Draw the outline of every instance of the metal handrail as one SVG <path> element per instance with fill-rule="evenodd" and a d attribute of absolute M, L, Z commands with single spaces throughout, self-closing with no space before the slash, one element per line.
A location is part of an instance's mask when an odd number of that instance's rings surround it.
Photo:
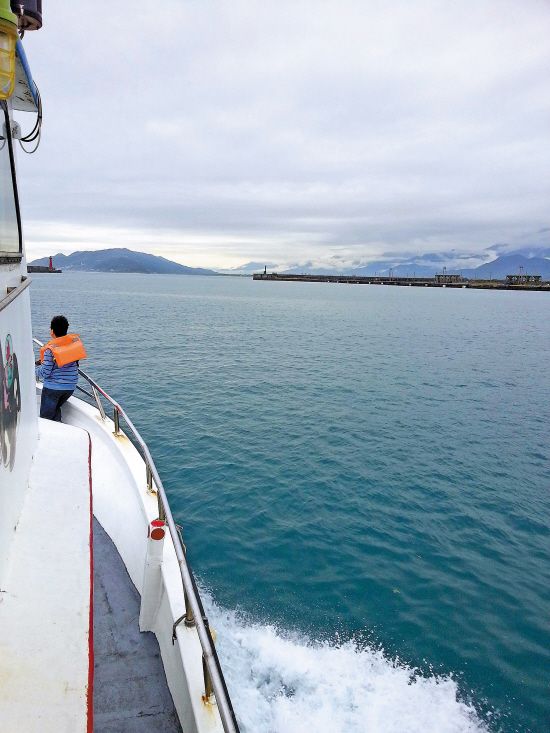
<path fill-rule="evenodd" d="M 20 283 L 16 286 L 12 288 L 8 289 L 6 296 L 0 300 L 0 312 L 4 309 L 12 302 L 31 284 L 31 280 L 23 276 Z"/>
<path fill-rule="evenodd" d="M 149 450 L 145 442 L 124 409 L 87 374 L 79 368 L 78 373 L 91 385 L 100 415 L 105 419 L 105 414 L 98 393 L 102 395 L 113 407 L 113 419 L 115 426 L 115 435 L 120 433 L 119 421 L 122 416 L 141 450 L 146 466 L 148 485 L 151 485 L 150 476 L 156 484 L 160 518 L 164 520 L 168 526 L 176 554 L 183 586 L 186 614 L 174 623 L 174 634 L 178 623 L 184 620 L 186 626 L 196 626 L 199 639 L 202 648 L 205 689 L 204 699 L 208 700 L 213 690 L 215 696 L 223 728 L 226 733 L 239 733 L 239 729 L 211 633 L 208 619 L 205 613 L 192 571 L 187 562 L 184 547 L 170 508 L 165 490 Z M 41 347 L 43 343 L 33 337 L 34 343 Z"/>

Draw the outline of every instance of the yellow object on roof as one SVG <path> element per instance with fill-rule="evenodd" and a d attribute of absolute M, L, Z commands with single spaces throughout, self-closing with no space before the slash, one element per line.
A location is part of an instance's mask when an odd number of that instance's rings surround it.
<path fill-rule="evenodd" d="M 15 55 L 16 43 L 18 38 L 17 31 L 17 26 L 6 20 L 0 16 L 0 99 L 4 100 L 10 97 L 13 93 L 15 82 Z"/>

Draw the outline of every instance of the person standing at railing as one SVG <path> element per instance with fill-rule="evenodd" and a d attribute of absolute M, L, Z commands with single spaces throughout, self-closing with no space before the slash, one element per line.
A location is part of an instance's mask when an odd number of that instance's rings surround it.
<path fill-rule="evenodd" d="M 43 381 L 42 395 L 40 409 L 40 417 L 61 422 L 61 407 L 73 393 L 77 385 L 79 360 L 86 358 L 87 354 L 83 344 L 78 334 L 67 334 L 69 324 L 67 318 L 61 314 L 52 318 L 51 325 L 51 340 L 40 349 L 40 359 L 36 363 L 36 377 Z"/>

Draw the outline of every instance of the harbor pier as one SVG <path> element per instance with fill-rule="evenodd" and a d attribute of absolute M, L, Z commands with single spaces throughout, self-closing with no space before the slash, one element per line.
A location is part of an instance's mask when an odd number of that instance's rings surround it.
<path fill-rule="evenodd" d="M 543 281 L 539 275 L 525 276 L 508 275 L 506 280 L 482 280 L 464 278 L 459 275 L 449 274 L 438 274 L 433 277 L 360 276 L 348 275 L 318 275 L 274 273 L 261 272 L 253 274 L 253 280 L 284 282 L 316 282 L 346 284 L 356 284 L 394 286 L 429 287 L 479 289 L 497 290 L 546 291 L 550 292 L 550 281 Z"/>

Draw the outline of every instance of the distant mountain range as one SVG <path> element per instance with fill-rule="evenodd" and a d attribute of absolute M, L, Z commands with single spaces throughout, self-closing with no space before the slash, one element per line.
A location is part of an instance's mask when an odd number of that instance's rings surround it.
<path fill-rule="evenodd" d="M 416 276 L 417 277 L 431 277 L 442 269 L 413 263 L 397 264 L 387 261 L 374 261 L 365 266 L 357 268 L 347 268 L 337 269 L 308 267 L 307 265 L 295 267 L 283 272 L 286 274 L 337 275 L 335 274 L 366 276 L 383 276 L 392 275 L 398 277 Z"/>
<path fill-rule="evenodd" d="M 461 271 L 464 277 L 482 279 L 503 279 L 510 274 L 519 274 L 521 267 L 525 274 L 537 275 L 541 275 L 543 280 L 550 280 L 550 260 L 543 257 L 527 257 L 523 255 L 515 254 L 501 256 L 490 262 L 479 266 L 473 269 L 466 269 Z"/>
<path fill-rule="evenodd" d="M 68 255 L 59 253 L 53 257 L 53 266 L 64 271 L 77 271 L 161 274 L 217 275 L 221 273 L 209 269 L 188 267 L 162 257 L 123 248 L 112 248 L 93 251 L 78 251 Z M 359 267 L 315 267 L 310 261 L 286 270 L 273 263 L 249 262 L 237 268 L 221 271 L 227 274 L 249 274 L 266 270 L 294 274 L 379 276 L 412 277 L 430 277 L 442 271 L 450 254 L 441 252 L 425 254 L 405 261 L 378 260 Z M 504 250 L 494 259 L 472 268 L 458 268 L 447 264 L 446 269 L 448 274 L 456 273 L 472 279 L 503 279 L 510 274 L 518 274 L 522 267 L 525 274 L 539 274 L 545 280 L 550 279 L 550 248 L 531 249 L 512 252 Z M 48 266 L 49 257 L 33 260 L 29 265 Z M 485 257 L 498 254 L 501 244 L 485 250 Z M 473 257 L 464 257 L 466 264 L 471 264 Z"/>
<path fill-rule="evenodd" d="M 277 270 L 285 274 L 341 275 L 374 276 L 417 277 L 432 277 L 436 274 L 442 272 L 445 262 L 425 264 L 416 261 L 402 262 L 394 262 L 385 260 L 372 262 L 362 267 L 322 268 L 314 267 L 308 263 L 285 270 Z M 491 261 L 472 268 L 460 268 L 447 266 L 446 270 L 449 275 L 455 273 L 471 279 L 503 279 L 510 274 L 519 274 L 521 267 L 525 274 L 534 274 L 541 275 L 544 280 L 550 279 L 550 260 L 543 256 L 528 256 L 516 253 L 512 253 L 496 257 Z M 264 269 L 263 265 L 255 271 L 260 271 Z"/>
<path fill-rule="evenodd" d="M 76 251 L 69 255 L 59 253 L 52 258 L 54 267 L 66 271 L 111 272 L 126 273 L 167 274 L 203 275 L 217 275 L 218 273 L 208 269 L 188 267 L 159 256 L 133 251 L 126 248 L 114 248 L 94 251 Z M 49 266 L 49 256 L 32 261 L 30 265 Z"/>

